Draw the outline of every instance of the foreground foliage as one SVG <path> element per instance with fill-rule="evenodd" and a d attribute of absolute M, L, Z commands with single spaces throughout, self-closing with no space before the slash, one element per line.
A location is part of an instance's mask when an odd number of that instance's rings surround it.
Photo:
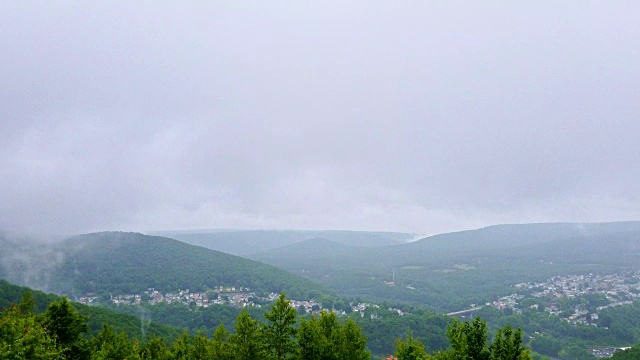
<path fill-rule="evenodd" d="M 154 335 L 162 338 L 169 342 L 175 341 L 182 332 L 176 327 L 159 324 L 153 321 L 141 319 L 141 315 L 147 315 L 140 312 L 128 314 L 117 313 L 108 309 L 71 302 L 67 302 L 86 320 L 88 330 L 83 336 L 88 337 L 97 335 L 102 329 L 105 323 L 112 327 L 115 332 L 124 332 L 133 338 L 145 341 Z M 62 300 L 59 296 L 11 284 L 0 279 L 0 309 L 10 309 L 12 304 L 20 303 L 20 308 L 24 311 L 31 309 L 37 313 L 44 313 L 50 304 Z"/>
<path fill-rule="evenodd" d="M 264 316 L 266 321 L 262 323 L 252 318 L 249 312 L 243 310 L 234 322 L 235 333 L 230 335 L 222 323 L 216 330 L 211 338 L 203 331 L 193 336 L 186 331 L 172 343 L 168 344 L 161 338 L 153 336 L 142 345 L 137 339 L 132 339 L 124 332 L 116 332 L 111 326 L 104 324 L 100 332 L 93 336 L 88 335 L 87 317 L 81 315 L 65 297 L 51 303 L 43 313 L 37 315 L 35 299 L 27 291 L 19 304 L 4 309 L 0 321 L 0 359 L 84 359 L 88 360 L 117 359 L 176 359 L 225 359 L 244 360 L 257 359 L 336 360 L 343 359 L 366 360 L 371 358 L 363 331 L 351 318 L 340 322 L 334 312 L 325 312 L 298 321 L 297 313 L 283 293 Z M 408 334 L 406 340 L 397 340 L 396 349 L 399 360 L 420 359 L 436 359 L 455 360 L 459 359 L 518 360 L 530 359 L 527 349 L 523 347 L 520 330 L 514 331 L 510 328 L 499 329 L 492 344 L 487 343 L 486 324 L 478 318 L 471 323 L 454 321 L 446 331 L 452 347 L 432 355 L 427 355 L 421 342 Z"/>
<path fill-rule="evenodd" d="M 458 322 L 455 318 L 452 324 L 448 327 L 447 332 L 451 347 L 447 350 L 437 352 L 432 356 L 425 353 L 423 344 L 409 332 L 405 340 L 397 339 L 396 346 L 397 360 L 423 360 L 427 359 L 442 360 L 528 360 L 532 359 L 527 348 L 522 345 L 521 329 L 515 330 L 508 326 L 498 330 L 492 343 L 487 342 L 487 332 L 486 323 L 478 317 L 473 322 Z"/>

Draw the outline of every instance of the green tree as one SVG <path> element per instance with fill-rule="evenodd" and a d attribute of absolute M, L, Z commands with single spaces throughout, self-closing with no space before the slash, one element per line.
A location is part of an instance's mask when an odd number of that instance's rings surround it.
<path fill-rule="evenodd" d="M 13 306 L 4 310 L 0 319 L 0 359 L 14 360 L 23 359 L 44 359 L 51 360 L 64 358 L 56 345 L 55 341 L 36 318 L 35 314 L 29 313 L 25 313 L 18 307 Z"/>
<path fill-rule="evenodd" d="M 530 360 L 531 358 L 528 349 L 522 345 L 522 333 L 521 329 L 513 330 L 509 325 L 497 331 L 495 338 L 490 347 L 491 355 L 491 360 Z"/>
<path fill-rule="evenodd" d="M 370 359 L 370 353 L 366 349 L 367 341 L 366 337 L 362 334 L 362 330 L 352 319 L 348 319 L 348 321 L 340 326 L 337 335 L 337 339 L 334 335 L 334 342 L 336 358 L 339 359 L 366 360 Z"/>
<path fill-rule="evenodd" d="M 235 330 L 236 330 L 235 334 L 231 335 L 229 340 L 235 360 L 248 360 L 259 359 L 263 357 L 260 329 L 257 320 L 252 319 L 250 314 L 244 309 L 236 319 Z"/>
<path fill-rule="evenodd" d="M 299 327 L 297 337 L 297 347 L 298 351 L 297 358 L 300 360 L 320 360 L 325 359 L 322 354 L 327 351 L 329 345 L 324 335 L 319 322 L 315 316 L 307 320 L 302 320 Z"/>
<path fill-rule="evenodd" d="M 448 326 L 447 331 L 447 336 L 449 339 L 451 348 L 445 351 L 441 351 L 434 355 L 434 358 L 440 360 L 475 360 L 479 359 L 486 360 L 532 360 L 529 349 L 522 345 L 522 333 L 520 329 L 514 330 L 509 326 L 499 329 L 495 336 L 494 342 L 489 346 L 487 344 L 487 336 L 486 323 L 479 318 L 481 317 L 476 317 L 473 322 L 460 322 L 454 318 L 453 323 Z"/>
<path fill-rule="evenodd" d="M 295 351 L 294 344 L 294 337 L 296 333 L 296 310 L 290 305 L 290 301 L 286 300 L 284 293 L 281 293 L 275 304 L 271 306 L 271 310 L 263 315 L 269 322 L 263 328 L 264 343 L 269 354 L 279 360 L 287 358 Z"/>
<path fill-rule="evenodd" d="M 88 331 L 88 326 L 86 322 L 86 318 L 78 313 L 66 297 L 62 297 L 59 301 L 55 301 L 49 304 L 44 314 L 44 323 L 45 327 L 51 336 L 56 340 L 57 344 L 62 350 L 65 356 L 69 358 L 80 359 L 87 358 L 86 346 L 80 335 Z"/>
<path fill-rule="evenodd" d="M 91 360 L 136 360 L 140 359 L 139 352 L 139 347 L 137 343 L 130 341 L 126 333 L 123 332 L 116 334 L 111 327 L 105 324 L 99 334 L 90 341 L 89 344 L 92 351 Z"/>
<path fill-rule="evenodd" d="M 197 335 L 192 338 L 191 345 L 188 352 L 189 356 L 187 358 L 197 360 L 205 359 L 209 359 L 211 351 L 211 343 L 206 335 L 200 330 Z"/>
<path fill-rule="evenodd" d="M 472 323 L 466 322 L 460 323 L 457 319 L 453 318 L 453 323 L 448 326 L 446 334 L 450 341 L 451 349 L 445 352 L 451 359 L 462 360 L 489 360 L 490 353 L 486 343 L 487 340 L 486 325 L 478 316 Z"/>
<path fill-rule="evenodd" d="M 334 335 L 339 331 L 340 325 L 337 319 L 337 315 L 332 311 L 326 312 L 328 311 L 321 311 L 319 320 L 319 324 L 323 334 L 325 338 L 329 341 L 333 341 Z"/>
<path fill-rule="evenodd" d="M 146 360 L 168 360 L 171 358 L 171 354 L 169 350 L 165 344 L 164 345 L 163 339 L 155 336 L 152 336 L 150 340 L 144 345 L 140 351 L 140 358 Z"/>
<path fill-rule="evenodd" d="M 18 306 L 20 310 L 24 313 L 35 313 L 36 303 L 35 299 L 33 296 L 31 291 L 27 290 L 23 294 L 22 298 Z"/>
<path fill-rule="evenodd" d="M 185 360 L 190 359 L 190 350 L 192 338 L 186 330 L 185 330 L 181 336 L 172 344 L 171 348 L 172 358 L 176 360 Z"/>
<path fill-rule="evenodd" d="M 230 345 L 228 341 L 228 334 L 223 324 L 220 324 L 213 334 L 213 338 L 211 344 L 211 349 L 210 354 L 212 359 L 228 359 L 232 358 L 232 353 Z"/>
<path fill-rule="evenodd" d="M 321 360 L 334 360 L 341 359 L 339 354 L 341 345 L 344 349 L 343 342 L 343 334 L 341 331 L 341 325 L 338 321 L 336 315 L 333 311 L 327 312 L 322 310 L 319 317 L 313 316 L 307 321 L 303 319 L 298 330 L 297 338 L 298 358 L 308 360 L 316 359 Z M 346 348 L 343 353 L 349 351 Z M 351 356 L 346 357 L 351 359 Z"/>
<path fill-rule="evenodd" d="M 329 312 L 321 311 L 320 318 L 313 316 L 308 320 L 302 320 L 297 334 L 297 359 L 304 360 L 339 360 L 343 359 L 366 360 L 370 359 L 370 353 L 366 350 L 367 340 L 362 333 L 362 329 L 351 319 L 343 323 L 339 323 L 335 313 Z"/>
<path fill-rule="evenodd" d="M 423 360 L 427 358 L 424 346 L 419 340 L 415 339 L 412 335 L 411 330 L 408 330 L 406 340 L 397 339 L 395 345 L 395 354 L 398 360 Z"/>

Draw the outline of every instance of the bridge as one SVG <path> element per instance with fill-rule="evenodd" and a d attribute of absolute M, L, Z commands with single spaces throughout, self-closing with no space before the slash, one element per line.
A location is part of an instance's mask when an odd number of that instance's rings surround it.
<path fill-rule="evenodd" d="M 480 307 L 477 307 L 460 311 L 452 312 L 445 315 L 449 316 L 459 316 L 470 315 L 479 310 L 482 309 L 482 306 L 478 306 Z"/>

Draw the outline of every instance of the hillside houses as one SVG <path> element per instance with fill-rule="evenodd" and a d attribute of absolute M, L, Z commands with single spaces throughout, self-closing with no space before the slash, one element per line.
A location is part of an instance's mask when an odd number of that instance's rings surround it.
<path fill-rule="evenodd" d="M 188 289 L 163 293 L 153 288 L 149 288 L 141 294 L 125 294 L 113 295 L 109 298 L 111 303 L 117 305 L 139 305 L 145 302 L 152 305 L 163 304 L 181 304 L 185 306 L 193 306 L 206 308 L 213 305 L 220 305 L 224 304 L 238 308 L 247 307 L 260 307 L 264 304 L 274 302 L 280 295 L 276 293 L 270 293 L 262 298 L 248 289 L 221 286 L 204 292 L 192 292 Z M 296 310 L 318 315 L 320 311 L 332 311 L 339 315 L 348 315 L 344 310 L 340 310 L 323 308 L 322 304 L 313 300 L 302 300 L 290 299 L 290 305 Z M 362 317 L 369 316 L 373 319 L 379 317 L 377 310 L 381 309 L 380 305 L 369 303 L 350 303 L 350 312 L 359 313 Z M 94 301 L 96 297 L 85 296 L 81 298 L 87 304 Z M 393 308 L 387 309 L 401 316 L 405 314 L 402 310 Z"/>
<path fill-rule="evenodd" d="M 139 295 L 120 295 L 113 297 L 112 295 L 111 302 L 117 305 L 123 304 L 121 305 L 137 305 L 141 303 L 142 299 L 143 298 Z"/>
<path fill-rule="evenodd" d="M 249 298 L 256 296 L 254 293 L 242 292 L 236 292 L 236 287 L 225 287 L 222 286 L 214 288 L 217 290 L 211 290 L 204 292 L 190 292 L 189 289 L 179 290 L 173 293 L 171 292 L 163 294 L 156 290 L 151 288 L 144 293 L 148 299 L 149 303 L 154 304 L 165 303 L 169 304 L 178 303 L 189 306 L 192 305 L 199 307 L 207 307 L 214 304 L 228 304 L 239 307 L 243 307 L 249 305 L 253 305 Z"/>
<path fill-rule="evenodd" d="M 503 297 L 495 301 L 485 304 L 501 310 L 509 309 L 517 313 L 521 313 L 525 302 L 527 308 L 538 311 L 542 310 L 550 314 L 557 315 L 569 322 L 586 324 L 596 326 L 596 322 L 599 318 L 598 312 L 607 308 L 629 304 L 640 298 L 640 272 L 628 272 L 630 273 L 599 275 L 595 274 L 560 276 L 552 277 L 545 282 L 537 283 L 524 283 L 516 284 L 515 287 L 518 293 Z"/>
<path fill-rule="evenodd" d="M 248 306 L 255 307 L 262 307 L 262 304 L 274 301 L 278 298 L 279 294 L 275 293 L 271 293 L 264 297 L 259 297 L 255 292 L 250 292 L 248 288 L 241 288 L 222 286 L 218 286 L 213 289 L 202 292 L 192 292 L 188 289 L 180 290 L 163 293 L 153 288 L 150 288 L 141 294 L 127 294 L 111 295 L 110 302 L 116 305 L 138 305 L 144 302 L 154 305 L 163 303 L 166 304 L 181 304 L 187 306 L 193 306 L 206 308 L 212 305 L 220 305 L 224 304 L 239 308 Z M 292 306 L 298 309 L 303 306 L 306 312 L 315 313 L 322 309 L 321 304 L 311 300 L 290 300 Z M 83 296 L 76 300 L 85 304 L 92 304 L 98 297 Z"/>

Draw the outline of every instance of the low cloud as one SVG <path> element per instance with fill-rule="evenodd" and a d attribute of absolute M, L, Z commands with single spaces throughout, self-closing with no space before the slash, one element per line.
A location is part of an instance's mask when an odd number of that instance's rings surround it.
<path fill-rule="evenodd" d="M 636 20 L 640 10 L 636 5 L 588 5 L 578 2 L 544 7 L 406 3 L 378 4 L 355 2 L 347 5 L 330 1 L 317 6 L 267 6 L 258 2 L 221 2 L 214 5 L 148 6 L 137 4 L 4 4 L 0 17 L 0 48 L 6 49 L 0 70 L 5 85 L 0 92 L 0 228 L 13 232 L 67 234 L 111 229 L 140 230 L 205 227 L 352 229 L 432 233 L 508 222 L 637 220 L 640 216 L 639 148 L 640 64 L 635 60 L 638 49 Z"/>

